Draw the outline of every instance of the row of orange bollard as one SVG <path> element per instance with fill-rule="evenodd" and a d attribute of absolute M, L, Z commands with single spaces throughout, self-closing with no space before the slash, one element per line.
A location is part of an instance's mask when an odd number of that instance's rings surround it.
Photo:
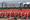
<path fill-rule="evenodd" d="M 2 12 L 4 13 L 0 13 L 0 16 L 10 16 L 14 17 L 15 16 L 20 16 L 18 17 L 23 16 L 28 16 L 26 15 L 30 16 L 30 12 L 25 13 L 27 12 L 23 13 L 23 12 L 18 13 L 20 12 L 15 13 L 11 12 L 13 13 L 7 12 Z"/>
<path fill-rule="evenodd" d="M 26 19 L 28 20 L 28 15 L 29 17 L 30 15 L 30 10 L 0 10 L 0 17 L 8 17 L 8 20 L 10 20 L 10 17 L 17 17 L 15 16 L 20 17 L 20 16 L 23 17 L 23 16 L 27 17 Z M 13 20 L 15 19 L 13 18 L 12 18 Z"/>
<path fill-rule="evenodd" d="M 29 17 L 30 15 L 30 10 L 0 10 L 0 17 L 3 16 L 9 16 L 7 17 L 11 16 L 13 17 L 16 16 L 20 16 L 18 17 L 23 16 L 27 16 L 27 13 Z"/>

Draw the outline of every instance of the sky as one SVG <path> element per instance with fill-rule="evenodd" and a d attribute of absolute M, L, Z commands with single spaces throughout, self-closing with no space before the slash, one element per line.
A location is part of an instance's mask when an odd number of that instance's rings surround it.
<path fill-rule="evenodd" d="M 20 1 L 18 0 L 0 0 L 0 2 L 5 1 Z"/>
<path fill-rule="evenodd" d="M 17 1 L 22 2 L 30 2 L 30 0 L 0 0 L 0 2 L 4 2 L 2 1 L 7 2 L 14 3 L 15 2 L 16 4 Z M 19 7 L 19 2 L 18 5 Z"/>
<path fill-rule="evenodd" d="M 16 1 L 25 2 L 23 1 L 27 2 L 30 2 L 30 0 L 0 0 L 0 2 L 6 1 L 4 2 L 12 1 Z"/>

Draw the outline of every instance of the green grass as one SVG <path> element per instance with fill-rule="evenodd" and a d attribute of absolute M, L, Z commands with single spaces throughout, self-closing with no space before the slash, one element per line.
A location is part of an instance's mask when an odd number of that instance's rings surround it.
<path fill-rule="evenodd" d="M 0 8 L 0 10 L 9 9 L 30 9 L 30 6 L 29 8 L 27 7 L 16 7 L 18 8 L 14 7 L 13 8 L 11 7 L 9 8 Z"/>

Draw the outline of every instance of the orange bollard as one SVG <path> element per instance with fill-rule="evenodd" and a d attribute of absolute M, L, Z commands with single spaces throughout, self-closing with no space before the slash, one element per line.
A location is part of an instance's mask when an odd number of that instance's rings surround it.
<path fill-rule="evenodd" d="M 1 17 L 3 17 L 3 13 L 1 13 Z"/>
<path fill-rule="evenodd" d="M 27 16 L 26 20 L 28 20 L 28 14 L 27 12 Z"/>
<path fill-rule="evenodd" d="M 0 12 L 0 16 L 1 18 L 1 14 Z"/>
<path fill-rule="evenodd" d="M 7 17 L 6 11 L 4 14 L 4 17 Z"/>

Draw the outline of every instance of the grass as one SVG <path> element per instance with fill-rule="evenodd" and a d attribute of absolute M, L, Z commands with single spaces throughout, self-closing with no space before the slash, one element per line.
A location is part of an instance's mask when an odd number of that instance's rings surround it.
<path fill-rule="evenodd" d="M 30 9 L 30 7 L 12 7 L 8 8 L 0 8 L 0 10 L 9 9 Z"/>

